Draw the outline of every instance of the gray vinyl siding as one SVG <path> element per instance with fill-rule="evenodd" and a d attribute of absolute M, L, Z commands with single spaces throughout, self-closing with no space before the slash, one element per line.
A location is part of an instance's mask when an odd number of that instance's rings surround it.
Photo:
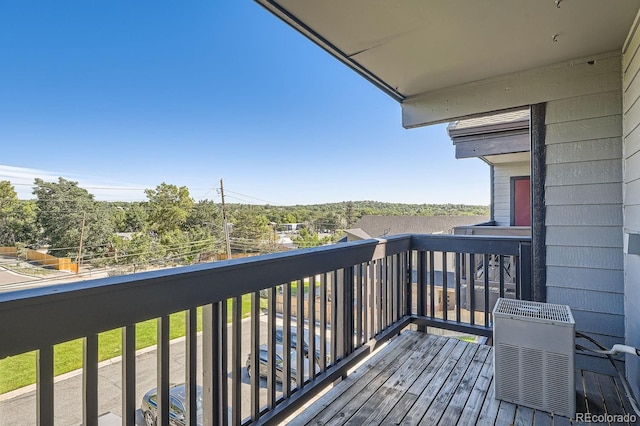
<path fill-rule="evenodd" d="M 625 319 L 624 314 L 624 279 L 622 185 L 623 174 L 622 147 L 622 92 L 617 90 L 560 100 L 547 103 L 546 124 L 546 179 L 545 183 L 547 266 L 547 302 L 570 305 L 575 318 L 577 330 L 586 333 L 607 345 L 624 342 Z M 595 370 L 607 370 L 606 363 L 580 356 L 579 363 Z M 620 70 L 603 74 L 603 79 L 620 81 Z"/>
<path fill-rule="evenodd" d="M 637 27 L 638 17 L 635 22 L 623 51 L 622 70 L 623 74 L 623 157 L 624 169 L 623 182 L 624 230 L 625 234 L 640 234 L 640 74 L 640 32 Z M 624 307 L 626 316 L 625 329 L 626 343 L 640 348 L 640 255 L 628 254 L 625 247 L 625 275 L 624 282 L 625 300 Z M 640 395 L 640 360 L 636 357 L 627 357 L 626 368 L 627 376 L 634 390 L 636 396 Z"/>
<path fill-rule="evenodd" d="M 494 165 L 494 219 L 497 226 L 510 226 L 511 217 L 510 182 L 510 178 L 514 176 L 530 176 L 530 166 L 529 162 L 497 164 Z"/>

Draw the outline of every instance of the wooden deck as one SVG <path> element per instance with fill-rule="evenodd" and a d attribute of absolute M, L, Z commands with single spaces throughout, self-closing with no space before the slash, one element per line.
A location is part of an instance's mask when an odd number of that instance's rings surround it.
<path fill-rule="evenodd" d="M 375 354 L 355 371 L 291 420 L 290 425 L 472 425 L 553 425 L 594 424 L 580 422 L 494 399 L 492 347 L 440 336 L 429 335 L 414 331 L 405 331 L 387 346 Z M 618 414 L 633 413 L 616 378 L 576 370 L 577 413 L 606 414 Z"/>

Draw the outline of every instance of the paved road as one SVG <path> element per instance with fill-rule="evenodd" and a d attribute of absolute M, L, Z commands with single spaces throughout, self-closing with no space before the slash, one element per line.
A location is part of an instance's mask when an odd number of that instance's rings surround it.
<path fill-rule="evenodd" d="M 14 284 L 28 281 L 33 280 L 33 278 L 13 273 L 1 267 L 1 262 L 0 264 L 0 286 L 2 286 Z"/>
<path fill-rule="evenodd" d="M 80 425 L 82 420 L 82 375 L 77 371 L 71 373 L 55 384 L 55 425 Z M 36 397 L 35 390 L 29 390 L 15 397 L 7 398 L 10 394 L 0 395 L 0 426 L 11 426 L 34 425 L 36 421 Z M 121 416 L 121 363 L 119 359 L 104 362 L 99 371 L 99 414 L 110 412 Z M 136 363 L 137 379 L 136 387 L 137 401 L 150 389 L 156 387 L 156 350 L 151 348 L 138 354 Z M 243 366 L 250 349 L 250 328 L 248 319 L 244 319 L 242 327 L 242 349 L 243 379 L 242 390 L 243 394 L 242 405 L 243 418 L 250 415 L 250 391 L 249 378 Z M 184 383 L 185 347 L 184 340 L 178 339 L 170 346 L 170 383 Z M 266 315 L 261 320 L 261 339 L 266 342 Z M 262 404 L 266 404 L 266 382 L 262 381 L 261 390 Z M 201 377 L 201 350 L 198 350 L 198 373 Z M 143 424 L 141 415 L 138 414 L 139 424 Z M 230 350 L 227 359 L 231 359 Z"/>

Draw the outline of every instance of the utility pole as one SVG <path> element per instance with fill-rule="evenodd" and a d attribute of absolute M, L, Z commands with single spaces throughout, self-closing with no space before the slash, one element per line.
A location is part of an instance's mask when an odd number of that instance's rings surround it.
<path fill-rule="evenodd" d="M 224 180 L 220 179 L 220 189 L 221 193 L 222 205 L 223 223 L 225 239 L 226 243 L 227 259 L 231 259 L 231 252 L 229 232 L 226 211 L 225 201 L 224 194 L 223 181 Z"/>
<path fill-rule="evenodd" d="M 82 265 L 82 257 L 83 239 L 85 227 L 86 217 L 86 211 L 83 211 L 83 215 L 81 229 L 80 239 L 78 253 L 78 258 L 77 262 L 78 268 L 76 272 L 78 274 Z"/>

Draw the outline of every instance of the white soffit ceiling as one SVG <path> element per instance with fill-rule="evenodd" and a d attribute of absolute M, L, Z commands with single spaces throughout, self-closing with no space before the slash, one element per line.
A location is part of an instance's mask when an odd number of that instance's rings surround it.
<path fill-rule="evenodd" d="M 498 155 L 486 156 L 482 157 L 489 162 L 493 164 L 511 163 L 530 162 L 530 152 L 521 152 L 519 153 L 504 154 Z"/>
<path fill-rule="evenodd" d="M 486 79 L 492 77 L 621 49 L 640 5 L 640 0 L 561 0 L 558 8 L 554 0 L 292 0 L 256 0 L 337 57 L 375 82 L 391 95 L 399 99 L 438 89 Z"/>

